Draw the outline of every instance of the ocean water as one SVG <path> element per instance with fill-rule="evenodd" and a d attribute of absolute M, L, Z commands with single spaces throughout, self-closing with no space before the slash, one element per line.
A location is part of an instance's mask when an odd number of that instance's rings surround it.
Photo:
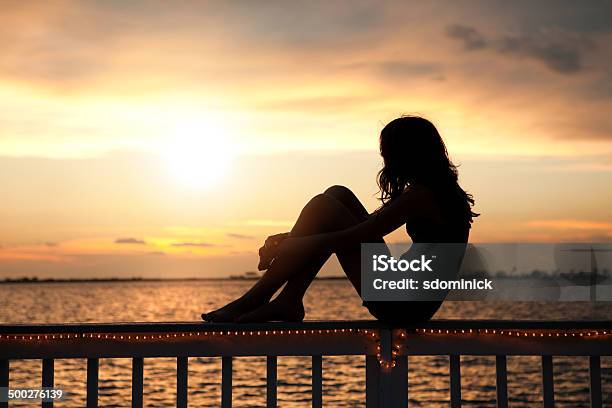
<path fill-rule="evenodd" d="M 244 292 L 252 282 L 244 281 L 210 281 L 188 282 L 165 282 L 20 284 L 0 285 L 0 323 L 108 322 L 119 321 L 199 321 L 200 314 L 220 306 Z M 549 319 L 612 319 L 612 308 L 601 303 L 596 309 L 585 303 L 512 303 L 446 302 L 434 318 Z M 323 357 L 323 404 L 330 407 L 356 407 L 365 405 L 365 366 L 363 356 Z M 371 319 L 348 281 L 315 281 L 304 300 L 308 319 Z M 409 357 L 409 396 L 411 407 L 448 407 L 448 358 L 444 356 Z M 554 357 L 555 398 L 559 407 L 580 407 L 589 405 L 588 360 L 584 357 Z M 462 356 L 462 395 L 466 406 L 495 407 L 495 357 Z M 536 357 L 508 357 L 508 389 L 511 407 L 541 406 L 541 374 L 540 359 Z M 281 407 L 310 407 L 310 357 L 279 357 L 278 362 L 278 402 Z M 220 405 L 221 358 L 189 358 L 189 405 L 195 407 L 214 407 Z M 259 357 L 235 358 L 233 400 L 235 407 L 265 406 L 265 358 Z M 170 407 L 175 405 L 176 365 L 174 358 L 145 359 L 144 376 L 144 399 L 147 406 Z M 130 406 L 131 382 L 131 359 L 102 359 L 100 363 L 99 396 L 100 406 L 115 407 Z M 55 403 L 57 407 L 81 407 L 85 405 L 86 362 L 82 360 L 57 360 L 55 367 L 55 385 L 72 393 L 69 399 Z M 40 387 L 41 361 L 18 361 L 11 362 L 10 387 Z M 605 405 L 612 406 L 612 359 L 602 358 L 602 376 Z M 10 406 L 40 406 L 36 404 L 14 403 Z"/>

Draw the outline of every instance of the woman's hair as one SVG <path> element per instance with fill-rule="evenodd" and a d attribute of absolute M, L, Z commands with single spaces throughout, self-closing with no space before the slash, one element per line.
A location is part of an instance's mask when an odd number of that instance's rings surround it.
<path fill-rule="evenodd" d="M 402 194 L 410 184 L 416 182 L 427 186 L 436 192 L 447 193 L 454 193 L 461 200 L 467 220 L 471 223 L 473 217 L 479 216 L 471 210 L 474 203 L 473 197 L 458 186 L 458 174 L 456 166 L 450 161 L 445 145 L 435 126 L 429 120 L 416 116 L 403 116 L 388 123 L 380 133 L 380 153 L 384 161 L 384 167 L 378 172 L 378 184 L 380 191 L 380 199 L 384 206 Z"/>

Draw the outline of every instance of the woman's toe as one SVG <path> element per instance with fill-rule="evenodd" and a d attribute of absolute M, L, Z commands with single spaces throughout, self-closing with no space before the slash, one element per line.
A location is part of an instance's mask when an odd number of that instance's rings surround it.
<path fill-rule="evenodd" d="M 214 321 L 216 317 L 216 313 L 214 312 L 210 312 L 208 313 L 204 313 L 201 315 L 202 319 L 208 322 L 214 322 Z"/>

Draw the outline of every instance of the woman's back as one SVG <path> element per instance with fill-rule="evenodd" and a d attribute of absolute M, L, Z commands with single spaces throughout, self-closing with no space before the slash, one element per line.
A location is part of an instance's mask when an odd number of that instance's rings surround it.
<path fill-rule="evenodd" d="M 470 229 L 469 207 L 466 208 L 465 200 L 461 196 L 460 186 L 456 185 L 445 188 L 431 188 L 423 186 L 410 187 L 411 192 L 417 193 L 422 202 L 421 213 L 408 218 L 406 225 L 406 231 L 414 243 L 467 243 Z"/>

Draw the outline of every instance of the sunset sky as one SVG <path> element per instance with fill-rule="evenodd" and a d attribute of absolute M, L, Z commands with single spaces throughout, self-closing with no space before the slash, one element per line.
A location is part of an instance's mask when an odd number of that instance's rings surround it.
<path fill-rule="evenodd" d="M 377 151 L 378 135 L 385 123 L 402 114 L 422 114 L 437 125 L 459 170 L 462 186 L 475 196 L 478 218 L 470 235 L 473 242 L 503 242 L 612 241 L 612 2 L 378 2 L 374 1 L 266 2 L 129 2 L 11 1 L 2 3 L 0 34 L 0 277 L 82 277 L 138 276 L 147 277 L 223 276 L 255 269 L 257 248 L 268 234 L 288 230 L 306 200 L 333 184 L 343 184 L 353 189 L 371 211 L 377 207 L 375 175 L 381 164 Z M 407 240 L 405 232 L 396 231 L 390 241 Z"/>

